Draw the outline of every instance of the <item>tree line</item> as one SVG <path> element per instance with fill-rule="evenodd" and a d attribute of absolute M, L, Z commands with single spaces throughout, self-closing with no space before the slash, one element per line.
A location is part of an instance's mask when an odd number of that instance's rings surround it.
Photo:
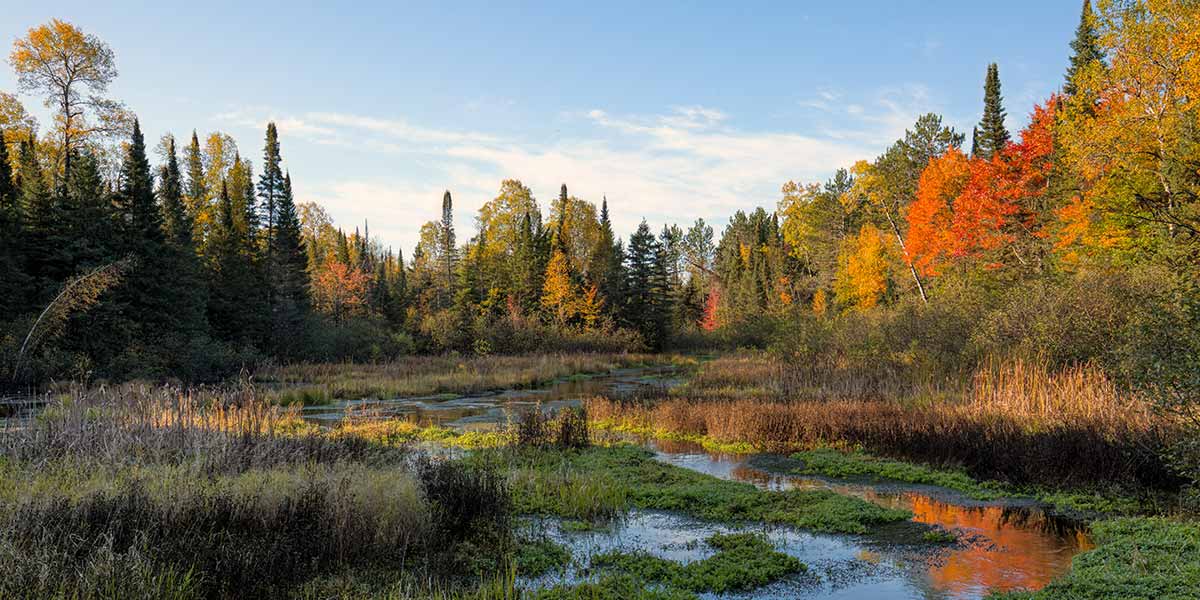
<path fill-rule="evenodd" d="M 274 123 L 267 126 L 258 173 L 227 134 L 193 135 L 181 150 L 169 136 L 158 145 L 159 166 L 153 170 L 135 117 L 102 94 L 116 73 L 112 52 L 101 41 L 60 20 L 32 29 L 9 56 L 24 90 L 42 94 L 59 117 L 42 136 L 13 96 L 0 94 L 0 228 L 0 319 L 5 319 L 3 354 L 10 363 L 41 310 L 79 276 L 104 265 L 118 265 L 117 276 L 100 300 L 44 326 L 26 380 L 85 374 L 209 377 L 270 357 L 282 360 L 379 359 L 407 352 L 521 352 L 552 349 L 615 349 L 768 345 L 911 365 L 956 363 L 951 357 L 1015 351 L 1037 352 L 1062 362 L 1095 360 L 1124 369 L 1139 355 L 1166 353 L 1147 346 L 1147 330 L 1186 330 L 1193 300 L 1200 224 L 1200 78 L 1199 9 L 1187 1 L 1100 1 L 1084 4 L 1062 88 L 1031 109 L 1028 125 L 1010 134 L 998 64 L 985 68 L 981 117 L 969 140 L 933 113 L 924 115 L 880 156 L 841 168 L 825 183 L 786 182 L 776 207 L 735 212 L 719 237 L 702 219 L 686 227 L 643 223 L 624 241 L 614 233 L 607 198 L 597 203 L 573 196 L 565 183 L 544 212 L 526 185 L 511 178 L 478 210 L 472 237 L 456 235 L 451 191 L 442 197 L 440 217 L 421 225 L 418 244 L 407 257 L 371 238 L 367 222 L 352 231 L 339 228 L 318 204 L 295 204 Z M 877 341 L 883 349 L 854 347 L 849 338 Z"/>

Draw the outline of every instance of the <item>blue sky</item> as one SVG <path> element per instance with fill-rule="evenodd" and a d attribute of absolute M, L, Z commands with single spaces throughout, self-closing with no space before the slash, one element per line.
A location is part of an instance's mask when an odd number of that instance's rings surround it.
<path fill-rule="evenodd" d="M 474 230 L 474 214 L 507 177 L 522 179 L 545 206 L 565 181 L 574 195 L 597 202 L 606 194 L 619 234 L 628 234 L 644 216 L 655 226 L 703 217 L 720 230 L 737 208 L 773 207 L 786 180 L 823 181 L 837 168 L 877 155 L 923 112 L 934 111 L 968 134 L 980 111 L 986 63 L 998 62 L 1012 130 L 1023 126 L 1032 107 L 1060 86 L 1081 4 L 1075 0 L 1009 1 L 999 11 L 995 3 L 951 1 L 767 2 L 469 2 L 414 4 L 386 2 L 318 3 L 36 1 L 6 0 L 0 33 L 6 47 L 28 28 L 57 16 L 103 39 L 115 50 L 120 76 L 110 91 L 138 114 L 149 138 L 220 130 L 235 136 L 244 154 L 259 162 L 265 121 L 275 119 L 299 200 L 323 203 L 340 225 L 352 227 L 368 219 L 373 234 L 410 252 L 420 224 L 437 216 L 443 188 L 454 192 L 460 237 Z M 15 78 L 8 66 L 0 71 L 0 90 L 16 92 Z M 26 106 L 48 122 L 39 99 L 23 96 Z"/>

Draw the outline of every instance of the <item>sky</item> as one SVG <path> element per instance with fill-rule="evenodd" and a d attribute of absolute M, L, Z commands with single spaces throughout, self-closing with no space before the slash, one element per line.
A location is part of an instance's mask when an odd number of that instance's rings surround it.
<path fill-rule="evenodd" d="M 422 223 L 439 217 L 443 190 L 452 191 L 460 240 L 474 234 L 477 209 L 496 195 L 503 178 L 523 180 L 546 210 L 564 182 L 573 195 L 599 204 L 606 196 L 618 235 L 628 235 L 644 217 L 654 228 L 703 218 L 719 232 L 737 209 L 774 208 L 785 181 L 822 182 L 838 168 L 880 155 L 921 113 L 936 112 L 968 136 L 982 110 L 982 86 L 987 63 L 998 62 L 1011 131 L 1023 128 L 1033 107 L 1060 87 L 1080 9 L 1078 0 L 1009 0 L 1000 11 L 995 4 L 954 0 L 862 0 L 850 2 L 497 2 L 411 3 L 369 0 L 337 3 L 3 0 L 0 38 L 7 56 L 12 40 L 53 17 L 67 20 L 111 45 L 120 74 L 108 93 L 137 113 L 148 140 L 216 131 L 228 132 L 258 167 L 266 122 L 275 120 L 298 201 L 317 201 L 348 230 L 368 222 L 372 236 L 410 253 Z M 17 93 L 16 77 L 7 63 L 0 70 L 0 90 Z M 50 122 L 39 97 L 20 95 L 28 110 Z"/>

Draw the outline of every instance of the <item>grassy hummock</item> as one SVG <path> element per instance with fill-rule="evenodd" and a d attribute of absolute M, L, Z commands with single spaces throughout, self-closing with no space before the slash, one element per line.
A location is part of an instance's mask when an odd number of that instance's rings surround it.
<path fill-rule="evenodd" d="M 764 536 L 750 533 L 717 534 L 708 538 L 705 543 L 717 550 L 716 554 L 705 559 L 685 564 L 660 558 L 644 552 L 631 553 L 615 551 L 593 557 L 592 565 L 596 570 L 626 574 L 645 582 L 661 584 L 666 587 L 700 593 L 721 593 L 753 590 L 765 586 L 786 576 L 804 572 L 808 568 L 797 559 L 777 551 Z"/>
<path fill-rule="evenodd" d="M 1155 517 L 1129 517 L 1094 523 L 1093 532 L 1098 548 L 1076 556 L 1068 573 L 1037 592 L 1019 592 L 997 595 L 994 599 L 1017 600 L 1083 599 L 1108 600 L 1180 600 L 1196 598 L 1200 591 L 1200 524 Z"/>
<path fill-rule="evenodd" d="M 611 514 L 633 508 L 672 511 L 707 520 L 725 522 L 764 522 L 827 532 L 865 533 L 874 525 L 905 520 L 912 516 L 906 511 L 884 508 L 866 501 L 826 491 L 793 490 L 785 491 L 764 491 L 750 484 L 729 481 L 657 461 L 649 451 L 628 445 L 607 448 L 599 447 L 567 452 L 520 452 L 512 455 L 514 472 L 520 475 L 512 479 L 515 506 L 528 512 L 574 519 L 586 518 L 588 512 L 578 507 L 591 505 L 608 507 L 594 512 Z M 572 484 L 559 489 L 574 489 L 554 494 L 545 493 L 559 482 L 594 482 L 589 493 Z"/>

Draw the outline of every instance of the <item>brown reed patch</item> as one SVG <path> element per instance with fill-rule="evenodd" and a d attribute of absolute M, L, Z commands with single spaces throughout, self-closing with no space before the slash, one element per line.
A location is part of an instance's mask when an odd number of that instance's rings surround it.
<path fill-rule="evenodd" d="M 942 465 L 963 466 L 976 477 L 1022 483 L 1078 483 L 1113 482 L 1174 489 L 1182 482 L 1163 460 L 1166 449 L 1183 431 L 1177 422 L 1156 414 L 1145 401 L 1113 384 L 1101 371 L 1087 365 L 1054 372 L 1041 362 L 989 362 L 975 374 L 965 392 L 940 399 L 867 399 L 829 389 L 815 398 L 778 394 L 770 398 L 727 399 L 727 386 L 736 379 L 727 373 L 694 380 L 683 396 L 658 400 L 622 401 L 594 397 L 585 404 L 593 420 L 640 431 L 655 430 L 709 437 L 718 443 L 749 443 L 766 451 L 785 452 L 828 445 L 860 447 L 881 455 Z M 747 369 L 747 382 L 774 372 L 778 378 L 788 376 L 777 364 Z M 723 372 L 754 361 L 741 359 L 716 366 Z M 697 382 L 722 386 L 711 398 Z"/>

